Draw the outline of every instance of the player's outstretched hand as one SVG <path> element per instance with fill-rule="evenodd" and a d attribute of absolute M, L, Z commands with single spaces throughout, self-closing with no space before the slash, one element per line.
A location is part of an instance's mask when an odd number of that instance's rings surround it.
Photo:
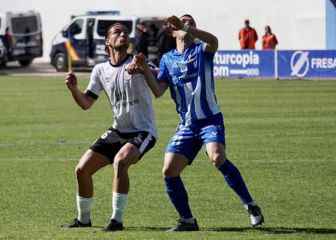
<path fill-rule="evenodd" d="M 136 54 L 133 58 L 132 62 L 127 66 L 126 70 L 131 74 L 139 73 L 143 73 L 146 66 L 145 57 L 142 53 Z"/>
<path fill-rule="evenodd" d="M 140 54 L 135 55 L 133 61 L 134 59 L 134 63 L 136 64 L 136 66 L 142 69 L 144 68 L 146 64 L 145 59 L 145 57 L 143 53 L 138 53 Z"/>
<path fill-rule="evenodd" d="M 77 87 L 77 79 L 76 75 L 72 72 L 70 72 L 66 75 L 65 82 L 69 90 L 73 90 L 74 89 Z"/>
<path fill-rule="evenodd" d="M 180 30 L 182 29 L 184 25 L 183 23 L 177 16 L 173 15 L 174 16 L 168 17 L 166 21 L 169 23 L 170 27 L 174 30 Z"/>

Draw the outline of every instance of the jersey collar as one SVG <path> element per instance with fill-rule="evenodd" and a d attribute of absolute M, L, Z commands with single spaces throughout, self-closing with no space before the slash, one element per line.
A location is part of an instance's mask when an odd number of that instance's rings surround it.
<path fill-rule="evenodd" d="M 126 58 L 121 62 L 118 64 L 112 64 L 112 63 L 109 58 L 109 61 L 108 61 L 111 66 L 114 67 L 119 67 L 125 63 L 127 61 L 128 61 L 129 58 L 133 56 L 129 54 L 128 54 Z"/>

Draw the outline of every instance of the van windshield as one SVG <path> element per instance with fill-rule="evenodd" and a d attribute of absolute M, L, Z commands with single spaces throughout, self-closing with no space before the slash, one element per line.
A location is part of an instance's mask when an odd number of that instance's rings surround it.
<path fill-rule="evenodd" d="M 37 17 L 35 16 L 26 16 L 22 17 L 15 17 L 11 19 L 12 23 L 12 32 L 15 34 L 25 34 L 34 33 L 38 31 L 38 24 Z"/>
<path fill-rule="evenodd" d="M 97 31 L 98 35 L 102 37 L 106 37 L 105 36 L 109 27 L 117 22 L 122 24 L 127 27 L 127 28 L 130 34 L 132 31 L 132 21 L 130 20 L 99 20 L 98 22 Z"/>

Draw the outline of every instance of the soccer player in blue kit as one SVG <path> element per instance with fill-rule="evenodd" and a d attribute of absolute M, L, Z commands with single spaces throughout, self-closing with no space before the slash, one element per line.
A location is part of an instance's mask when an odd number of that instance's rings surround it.
<path fill-rule="evenodd" d="M 255 227 L 265 222 L 260 208 L 253 200 L 239 171 L 232 162 L 227 159 L 225 152 L 225 133 L 223 116 L 218 106 L 215 94 L 213 74 L 213 58 L 218 46 L 218 39 L 210 33 L 196 28 L 196 23 L 192 16 L 186 14 L 179 18 L 175 16 L 169 17 L 167 20 L 172 29 L 172 33 L 176 40 L 177 47 L 163 55 L 160 64 L 160 70 L 157 77 L 158 81 L 151 80 L 147 82 L 156 97 L 160 97 L 169 87 L 171 96 L 175 103 L 180 119 L 175 135 L 171 139 L 166 149 L 163 172 L 166 188 L 170 200 L 179 214 L 180 218 L 176 226 L 168 231 L 195 231 L 199 230 L 198 224 L 191 211 L 188 200 L 188 196 L 180 175 L 186 166 L 190 165 L 203 145 L 205 145 L 207 154 L 212 163 L 224 177 L 227 183 L 239 197 L 249 214 L 251 225 Z M 143 72 L 151 79 L 149 70 Z"/>

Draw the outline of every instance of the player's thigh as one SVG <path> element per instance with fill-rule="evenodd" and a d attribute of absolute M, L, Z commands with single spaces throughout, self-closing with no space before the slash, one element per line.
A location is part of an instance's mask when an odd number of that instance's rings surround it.
<path fill-rule="evenodd" d="M 79 175 L 77 174 L 93 175 L 95 172 L 109 164 L 110 164 L 110 162 L 107 157 L 99 153 L 95 152 L 90 149 L 84 153 L 76 167 L 76 174 Z"/>
<path fill-rule="evenodd" d="M 119 150 L 114 159 L 114 165 L 118 164 L 122 164 L 126 166 L 128 166 L 137 162 L 141 154 L 138 148 L 134 145 L 130 143 L 127 143 Z"/>
<path fill-rule="evenodd" d="M 183 156 L 183 159 L 187 159 L 188 164 L 191 165 L 193 161 L 202 147 L 202 142 L 198 136 L 198 132 L 196 130 L 196 132 L 190 128 L 186 127 L 187 128 L 178 129 L 175 134 L 170 140 L 166 148 L 166 156 L 170 156 L 172 155 L 167 153 L 171 153 L 177 156 Z M 182 157 L 175 157 L 179 159 Z M 171 157 L 168 158 L 171 159 Z"/>
<path fill-rule="evenodd" d="M 223 143 L 217 142 L 209 142 L 204 146 L 206 146 L 206 150 L 210 161 L 217 167 L 224 163 L 224 162 L 226 159 L 225 146 Z"/>
<path fill-rule="evenodd" d="M 209 158 L 215 166 L 218 166 L 222 164 L 226 158 L 225 153 L 225 130 L 223 121 L 221 116 L 220 116 L 211 121 L 209 121 L 209 124 L 203 127 L 200 132 L 200 136 L 202 140 L 203 144 L 205 144 L 207 153 L 209 157 Z"/>
<path fill-rule="evenodd" d="M 124 144 L 121 148 L 117 153 L 114 159 L 114 162 L 121 162 L 125 165 L 130 166 L 128 165 L 134 164 L 140 160 L 144 154 L 152 148 L 153 148 L 156 142 L 156 140 L 150 133 L 146 132 L 140 132 L 132 134 L 132 136 L 128 138 L 128 142 Z"/>
<path fill-rule="evenodd" d="M 163 168 L 162 172 L 164 177 L 175 177 L 180 175 L 180 174 L 183 170 L 189 163 L 190 162 L 188 158 L 182 154 L 170 152 L 166 152 L 165 155 Z"/>

